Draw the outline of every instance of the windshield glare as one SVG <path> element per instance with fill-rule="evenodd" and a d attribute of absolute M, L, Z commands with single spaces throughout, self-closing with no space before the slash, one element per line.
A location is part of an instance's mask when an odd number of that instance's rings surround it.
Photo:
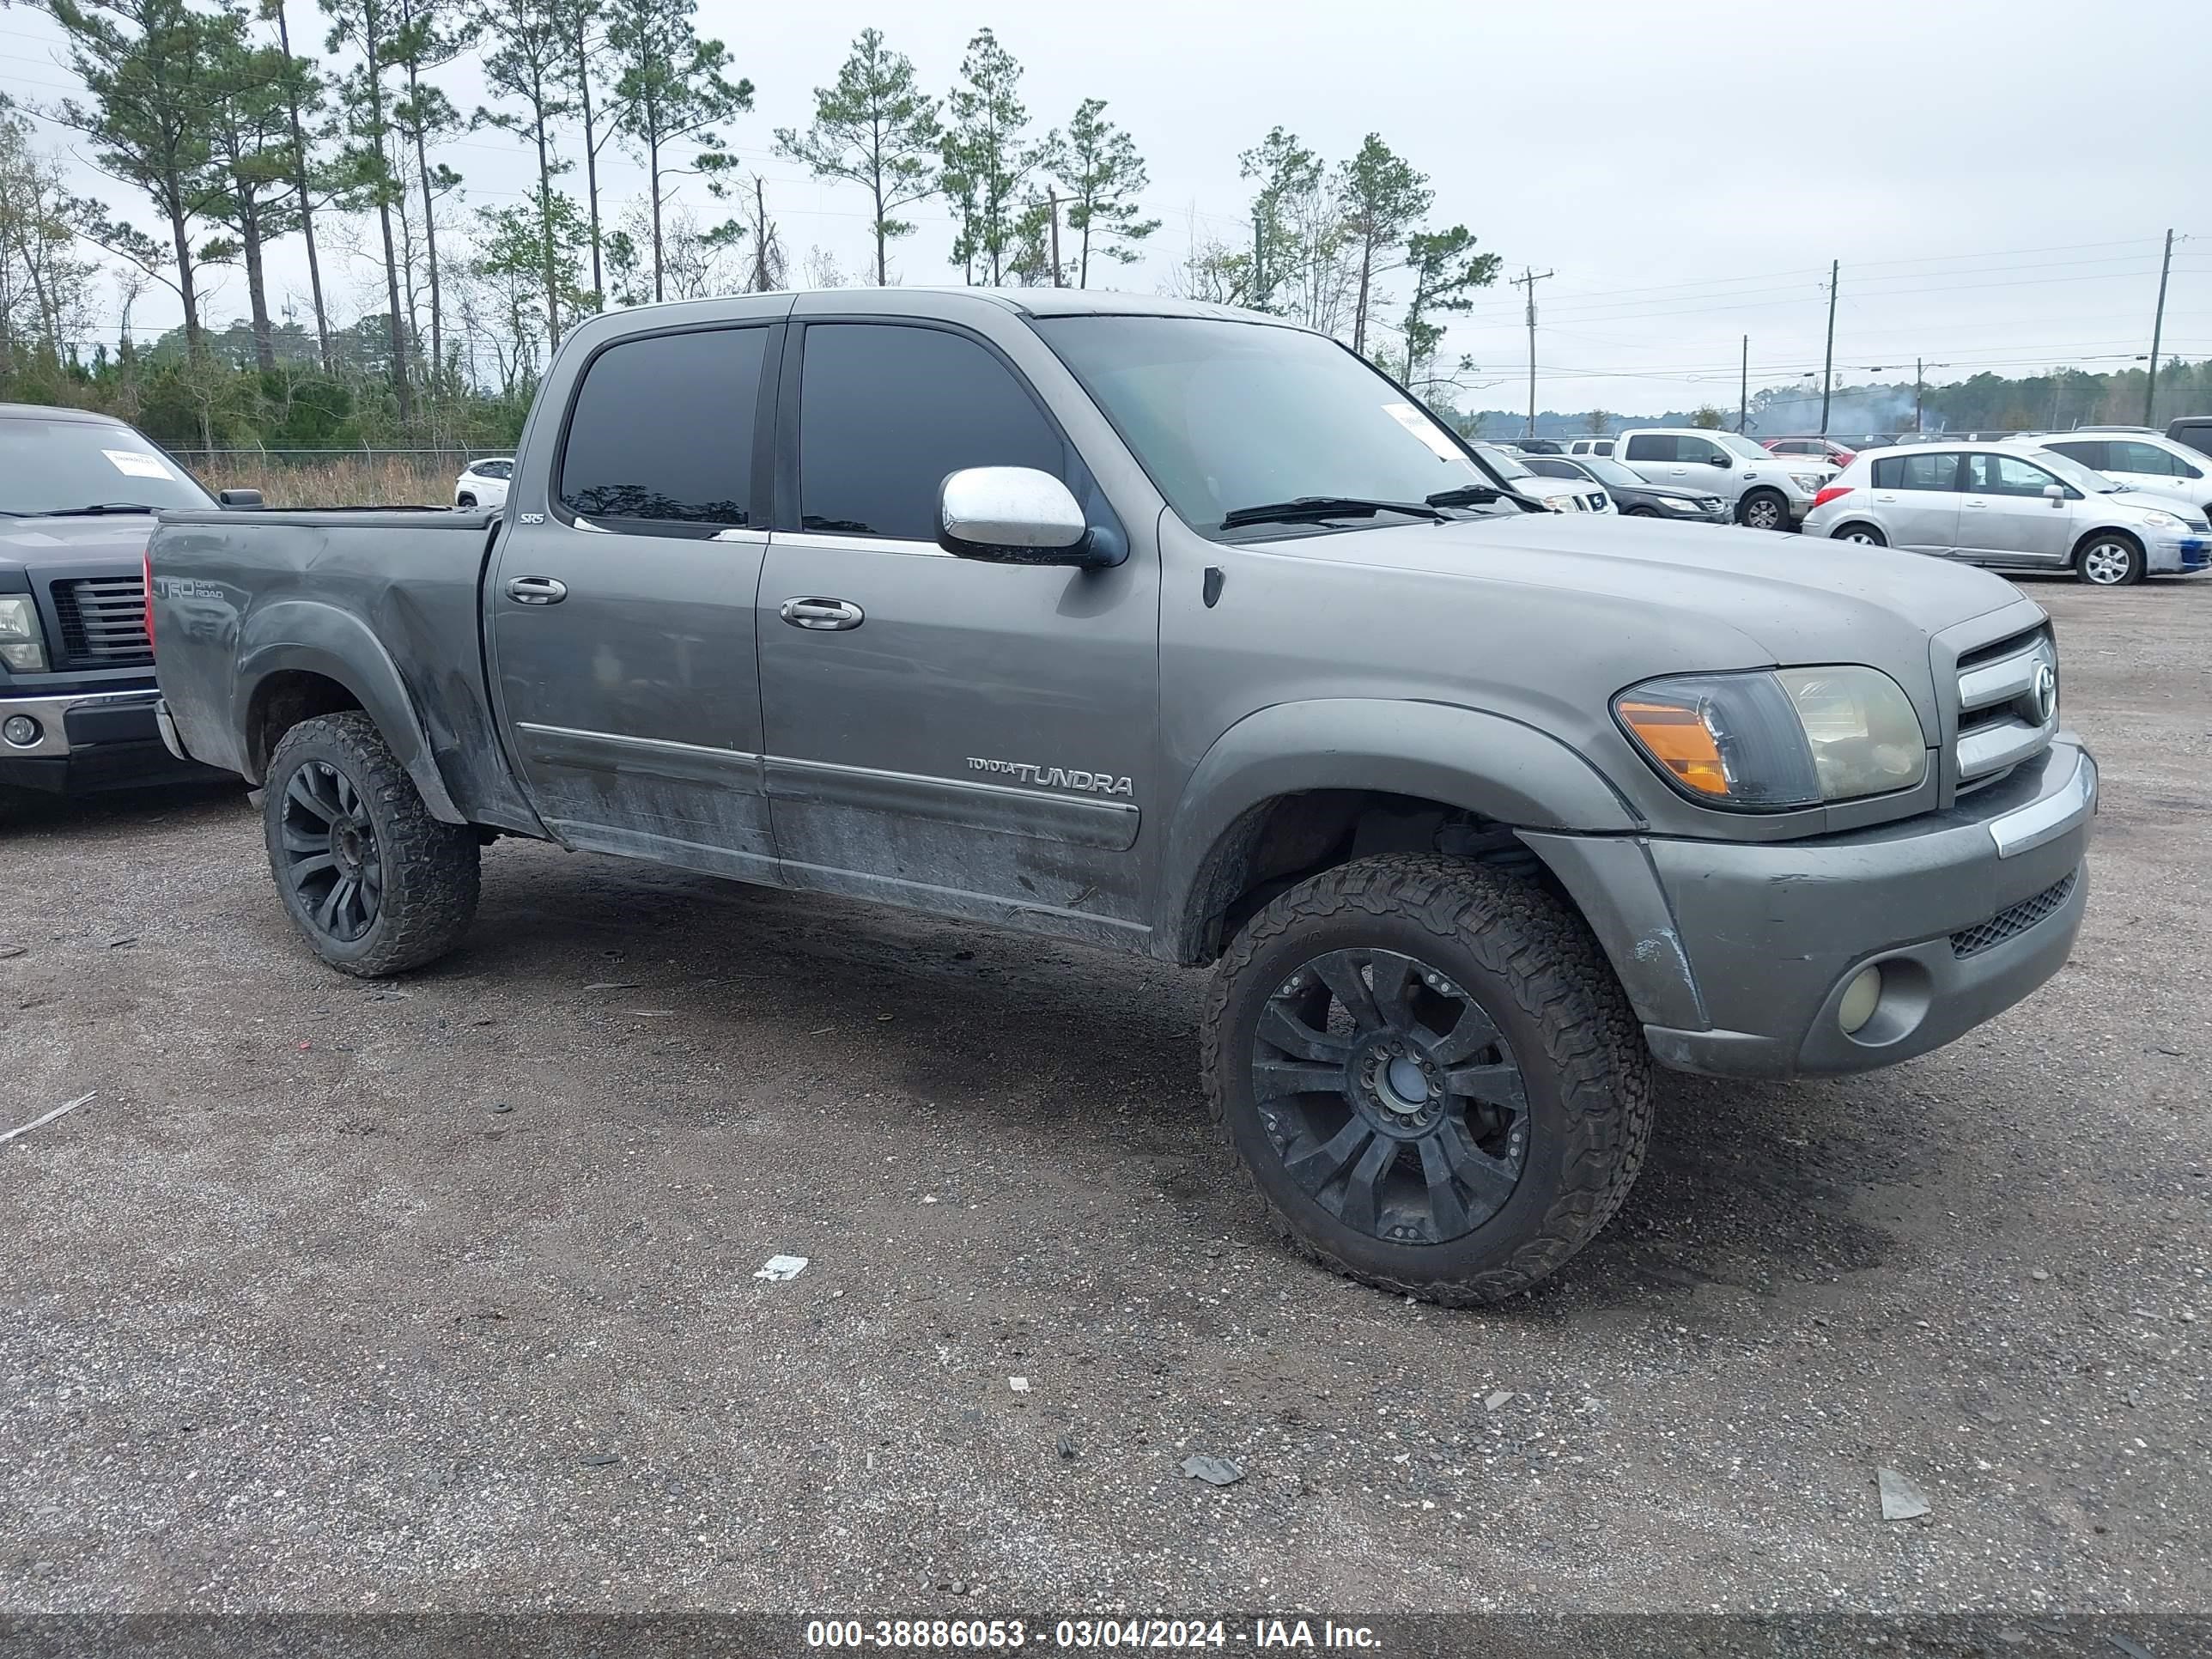
<path fill-rule="evenodd" d="M 2027 452 L 2038 464 L 2055 473 L 2069 484 L 2085 493 L 2116 493 L 2121 487 L 2113 479 L 2056 451 L 2037 447 Z"/>
<path fill-rule="evenodd" d="M 1101 406 L 1176 512 L 1192 529 L 1210 538 L 1321 533 L 1327 526 L 1271 526 L 1224 532 L 1223 517 L 1238 509 L 1309 497 L 1339 496 L 1415 503 L 1438 491 L 1494 484 L 1440 423 L 1358 358 L 1331 340 L 1290 328 L 1208 319 L 1088 314 L 1032 319 L 1032 325 Z"/>
<path fill-rule="evenodd" d="M 1598 482 L 1616 488 L 1646 488 L 1646 481 L 1623 465 L 1605 458 L 1595 456 L 1576 457 L 1577 463 Z"/>
<path fill-rule="evenodd" d="M 1507 481 L 1539 476 L 1521 457 L 1488 444 L 1478 444 L 1472 446 L 1482 459 Z"/>
<path fill-rule="evenodd" d="M 1747 459 L 1766 461 L 1778 459 L 1761 446 L 1741 434 L 1718 432 L 1709 434 L 1725 447 Z M 1781 458 L 1803 460 L 1806 457 Z"/>
<path fill-rule="evenodd" d="M 144 437 L 119 425 L 95 422 L 0 417 L 0 512 L 28 516 L 106 503 L 128 503 L 155 507 L 204 507 L 213 505 L 204 492 Z"/>

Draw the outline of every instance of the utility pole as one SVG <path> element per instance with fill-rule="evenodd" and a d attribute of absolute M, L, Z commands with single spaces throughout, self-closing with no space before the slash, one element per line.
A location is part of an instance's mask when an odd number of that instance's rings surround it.
<path fill-rule="evenodd" d="M 1048 201 L 1050 217 L 1050 254 L 1053 287 L 1064 287 L 1060 250 L 1060 206 L 1055 190 L 1048 190 Z"/>
<path fill-rule="evenodd" d="M 1510 279 L 1514 285 L 1523 286 L 1527 293 L 1526 318 L 1528 337 L 1528 406 L 1527 435 L 1533 438 L 1536 435 L 1537 403 L 1536 380 L 1536 329 L 1537 313 L 1534 298 L 1534 283 L 1555 276 L 1554 270 L 1535 273 L 1531 267 L 1525 267 L 1522 278 Z"/>
<path fill-rule="evenodd" d="M 1822 412 L 1820 435 L 1825 437 L 1828 432 L 1832 384 L 1834 332 L 1837 301 L 1837 287 L 1840 260 L 1832 261 L 1831 280 L 1828 286 L 1830 299 L 1827 324 L 1826 362 L 1823 381 Z"/>
<path fill-rule="evenodd" d="M 1746 433 L 1747 420 L 1748 337 L 1747 333 L 1742 337 L 1738 434 Z"/>
<path fill-rule="evenodd" d="M 2163 314 L 2168 284 L 2172 255 L 2175 237 L 2170 228 L 2166 234 L 2165 245 L 2147 378 L 2144 425 L 2155 425 L 2154 410 L 2159 355 L 2161 339 Z"/>
<path fill-rule="evenodd" d="M 1914 430 L 1917 435 L 1923 431 L 1923 405 L 1924 392 L 1924 362 L 1921 358 L 1916 357 L 1915 401 L 1915 416 Z"/>

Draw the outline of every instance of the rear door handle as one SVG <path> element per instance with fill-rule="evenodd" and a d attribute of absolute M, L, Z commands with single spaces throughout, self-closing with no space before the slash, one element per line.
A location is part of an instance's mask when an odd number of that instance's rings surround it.
<path fill-rule="evenodd" d="M 1984 501 L 1979 500 L 1968 500 L 1964 504 L 1967 508 L 1980 509 L 1985 509 L 1989 504 Z"/>
<path fill-rule="evenodd" d="M 567 595 L 568 590 L 564 583 L 556 579 L 537 576 L 516 576 L 505 583 L 505 592 L 509 598 L 518 603 L 534 605 L 549 605 L 561 602 Z"/>
<path fill-rule="evenodd" d="M 859 627 L 866 618 L 860 605 L 838 599 L 814 597 L 793 597 L 784 601 L 779 610 L 783 622 L 809 630 L 843 630 Z"/>

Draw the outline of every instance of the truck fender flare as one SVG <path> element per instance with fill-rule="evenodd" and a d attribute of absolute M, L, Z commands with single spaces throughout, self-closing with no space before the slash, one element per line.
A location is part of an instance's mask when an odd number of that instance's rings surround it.
<path fill-rule="evenodd" d="M 345 688 L 374 721 L 414 782 L 432 817 L 455 825 L 469 822 L 454 801 L 435 761 L 431 743 L 395 662 L 365 623 L 331 605 L 295 599 L 272 604 L 256 610 L 242 629 L 234 721 L 250 783 L 264 783 L 253 758 L 247 715 L 264 682 L 280 672 L 306 672 L 322 676 Z"/>
<path fill-rule="evenodd" d="M 1451 704 L 1387 699 L 1323 699 L 1276 703 L 1243 718 L 1217 739 L 1191 774 L 1169 829 L 1159 937 L 1179 961 L 1202 960 L 1211 919 L 1232 896 L 1218 890 L 1236 872 L 1242 838 L 1257 831 L 1257 810 L 1279 796 L 1322 789 L 1368 790 L 1422 798 L 1459 807 L 1511 828 L 1607 833 L 1639 831 L 1644 821 L 1584 756 L 1554 737 L 1510 717 Z"/>

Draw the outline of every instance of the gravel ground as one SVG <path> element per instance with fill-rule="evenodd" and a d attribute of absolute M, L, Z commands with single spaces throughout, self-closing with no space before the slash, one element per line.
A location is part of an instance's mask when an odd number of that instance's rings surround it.
<path fill-rule="evenodd" d="M 1666 1079 L 1650 1164 L 1611 1230 L 1547 1288 L 1493 1312 L 1440 1313 L 1320 1274 L 1276 1248 L 1212 1140 L 1194 1081 L 1199 975 L 972 928 L 507 843 L 487 854 L 482 920 L 450 963 L 389 987 L 363 987 L 316 965 L 283 919 L 243 797 L 227 789 L 43 813 L 1 836 L 0 1128 L 96 1089 L 88 1104 L 1 1147 L 0 1610 L 727 1607 L 971 1613 L 1025 1607 L 2122 1611 L 2212 1609 L 2212 1439 L 2207 873 L 2212 867 L 2212 580 L 2106 593 L 2032 583 L 2060 620 L 2069 712 L 2106 769 L 2093 902 L 2074 963 L 2037 997 L 1943 1053 L 1859 1079 L 1764 1087 Z M 1899 1469 L 1931 1501 L 1921 1521 L 1880 1518 L 1875 1469 Z M 1246 1479 L 1218 1491 L 1179 1473 L 1192 1451 L 1240 1459 Z M 775 1254 L 810 1259 L 787 1284 L 754 1277 Z"/>

